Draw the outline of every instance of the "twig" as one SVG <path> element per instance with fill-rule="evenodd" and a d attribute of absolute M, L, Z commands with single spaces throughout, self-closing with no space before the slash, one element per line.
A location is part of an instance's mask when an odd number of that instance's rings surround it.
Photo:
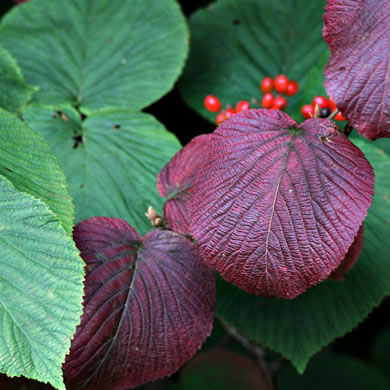
<path fill-rule="evenodd" d="M 260 345 L 256 343 L 251 341 L 241 333 L 237 329 L 230 325 L 224 320 L 218 316 L 218 319 L 223 327 L 227 333 L 235 339 L 246 349 L 253 355 L 262 374 L 264 378 L 267 390 L 275 390 L 275 386 L 270 368 L 265 359 L 266 355 L 264 348 Z"/>
<path fill-rule="evenodd" d="M 340 111 L 336 108 L 328 117 L 327 119 L 332 120 L 339 112 Z"/>

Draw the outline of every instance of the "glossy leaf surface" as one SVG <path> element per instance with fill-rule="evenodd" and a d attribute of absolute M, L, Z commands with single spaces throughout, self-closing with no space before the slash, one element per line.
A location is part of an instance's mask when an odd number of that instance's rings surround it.
<path fill-rule="evenodd" d="M 174 135 L 168 132 L 161 123 L 148 114 L 131 112 L 127 110 L 113 110 L 94 114 L 82 121 L 78 112 L 69 106 L 59 107 L 43 107 L 32 105 L 22 114 L 29 125 L 43 136 L 58 159 L 67 177 L 70 195 L 74 198 L 76 223 L 91 216 L 125 217 L 143 235 L 151 229 L 151 224 L 144 214 L 150 205 L 159 211 L 163 206 L 163 199 L 159 196 L 156 186 L 157 176 L 161 169 L 180 148 L 180 144 Z"/>
<path fill-rule="evenodd" d="M 171 89 L 183 66 L 188 48 L 188 33 L 185 21 L 176 0 L 133 0 L 129 1 L 115 0 L 42 0 L 28 2 L 12 9 L 3 19 L 0 28 L 0 42 L 13 54 L 22 70 L 27 82 L 40 87 L 39 92 L 32 98 L 36 102 L 47 104 L 72 104 L 86 113 L 109 107 L 120 107 L 137 110 L 149 105 Z"/>
<path fill-rule="evenodd" d="M 298 126 L 288 115 L 276 110 L 250 110 L 235 115 L 217 128 L 211 139 L 207 162 L 202 167 L 193 188 L 193 195 L 189 203 L 191 218 L 191 229 L 200 249 L 203 260 L 218 271 L 226 280 L 251 293 L 269 297 L 293 298 L 311 286 L 325 279 L 342 261 L 365 217 L 372 198 L 374 177 L 373 169 L 360 150 L 356 147 L 340 132 L 327 139 L 334 123 L 325 119 L 311 119 Z"/>
<path fill-rule="evenodd" d="M 95 217 L 82 222 L 75 227 L 74 238 L 83 258 L 87 264 L 87 275 L 85 285 L 84 313 L 71 347 L 71 351 L 64 366 L 64 373 L 69 389 L 118 390 L 130 388 L 173 373 L 197 351 L 211 331 L 213 320 L 215 296 L 215 285 L 213 273 L 200 261 L 196 248 L 192 242 L 180 234 L 169 231 L 153 230 L 142 239 L 124 220 L 111 218 Z"/>
<path fill-rule="evenodd" d="M 167 199 L 164 205 L 164 216 L 167 220 L 172 230 L 186 234 L 191 234 L 189 223 L 189 217 L 187 209 L 187 202 L 191 196 L 193 183 L 201 165 L 205 160 L 211 136 L 207 134 L 196 137 L 173 157 L 168 164 L 166 164 L 158 176 L 157 185 L 161 196 Z"/>
<path fill-rule="evenodd" d="M 292 362 L 299 372 L 303 372 L 309 359 L 323 347 L 335 339 L 350 331 L 366 318 L 372 309 L 379 304 L 384 297 L 390 295 L 390 241 L 386 239 L 390 234 L 390 150 L 387 139 L 378 140 L 374 143 L 365 140 L 361 137 L 353 137 L 353 141 L 365 154 L 374 167 L 376 178 L 374 199 L 364 223 L 364 243 L 362 253 L 354 267 L 346 274 L 343 283 L 327 280 L 312 288 L 291 301 L 276 299 L 268 299 L 248 294 L 232 285 L 225 282 L 221 278 L 217 278 L 217 287 L 218 297 L 216 311 L 224 320 L 252 339 L 280 353 Z"/>
<path fill-rule="evenodd" d="M 0 372 L 5 373 L 9 376 L 23 376 L 52 384 L 56 389 L 65 390 L 63 382 L 61 367 L 70 346 L 70 341 L 79 323 L 82 310 L 82 304 L 84 265 L 74 244 L 55 216 L 44 203 L 28 194 L 19 191 L 4 177 L 0 175 L 0 251 L 1 255 L 0 270 L 0 318 L 1 322 L 0 343 Z"/>
<path fill-rule="evenodd" d="M 333 98 L 346 119 L 364 136 L 372 140 L 382 137 L 390 137 L 390 2 L 386 0 L 328 0 L 324 17 L 325 24 L 324 31 L 324 37 L 331 51 L 331 57 L 325 71 L 325 86 L 329 95 Z"/>
<path fill-rule="evenodd" d="M 298 81 L 299 85 L 303 86 L 308 73 L 327 49 L 322 37 L 324 0 L 246 0 L 245 5 L 235 0 L 218 0 L 195 12 L 189 19 L 191 37 L 190 54 L 179 84 L 182 95 L 187 104 L 215 124 L 216 114 L 206 111 L 203 102 L 208 93 L 219 97 L 224 108 L 228 104 L 234 107 L 239 100 L 247 100 L 255 107 L 260 107 L 252 101 L 261 102 L 262 95 L 260 84 L 264 77 L 274 77 L 281 74 Z M 288 112 L 297 112 L 300 108 L 300 92 L 288 100 Z"/>

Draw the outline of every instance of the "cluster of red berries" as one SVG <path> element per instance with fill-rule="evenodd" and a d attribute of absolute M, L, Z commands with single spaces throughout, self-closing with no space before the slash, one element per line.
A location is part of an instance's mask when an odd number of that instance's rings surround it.
<path fill-rule="evenodd" d="M 328 99 L 321 95 L 313 98 L 312 104 L 306 104 L 301 108 L 301 112 L 304 118 L 309 119 L 315 117 L 315 108 L 317 104 L 320 108 L 320 117 L 325 118 L 329 116 L 332 112 L 336 110 L 336 105 L 334 101 L 330 98 Z M 334 119 L 341 121 L 345 120 L 341 113 L 342 112 L 338 112 Z"/>
<path fill-rule="evenodd" d="M 218 125 L 235 113 L 240 112 L 246 110 L 250 108 L 249 102 L 244 100 L 238 102 L 235 108 L 236 109 L 229 107 L 225 110 L 221 111 L 222 107 L 220 100 L 216 96 L 212 95 L 207 95 L 204 101 L 204 104 L 207 110 L 211 112 L 219 112 L 216 118 L 216 122 Z"/>
<path fill-rule="evenodd" d="M 298 83 L 293 80 L 289 80 L 285 75 L 280 75 L 273 79 L 269 77 L 265 77 L 260 84 L 260 88 L 264 95 L 261 103 L 264 108 L 283 110 L 287 107 L 287 99 L 279 95 L 274 97 L 272 93 L 273 89 L 280 93 L 290 96 L 294 95 L 298 90 Z M 244 100 L 238 102 L 235 108 L 228 107 L 226 110 L 222 110 L 222 106 L 220 101 L 215 95 L 207 95 L 204 101 L 205 107 L 208 111 L 218 113 L 216 119 L 216 123 L 219 124 L 234 114 L 250 108 L 249 102 Z"/>
<path fill-rule="evenodd" d="M 262 108 L 284 110 L 287 106 L 287 101 L 285 97 L 278 95 L 275 98 L 272 92 L 274 90 L 279 94 L 283 94 L 286 96 L 292 96 L 296 94 L 299 88 L 298 83 L 294 80 L 290 80 L 284 75 L 277 75 L 274 80 L 270 77 L 265 77 L 260 84 L 260 89 L 264 94 L 261 101 Z M 238 102 L 235 108 L 228 107 L 223 111 L 220 100 L 214 95 L 207 95 L 204 101 L 204 105 L 208 111 L 218 113 L 216 120 L 217 126 L 234 114 L 250 108 L 249 102 L 244 100 Z M 302 116 L 307 119 L 315 117 L 315 108 L 317 104 L 320 109 L 320 117 L 323 118 L 328 117 L 336 108 L 335 102 L 330 98 L 328 99 L 323 96 L 315 96 L 311 104 L 306 104 L 301 109 Z M 340 112 L 338 112 L 334 119 L 341 121 L 345 120 Z M 260 104 L 254 100 L 258 105 Z"/>
<path fill-rule="evenodd" d="M 263 107 L 267 109 L 273 109 L 284 110 L 287 106 L 287 101 L 285 97 L 278 95 L 274 97 L 272 92 L 274 88 L 277 93 L 286 95 L 287 96 L 292 96 L 296 94 L 299 88 L 298 83 L 294 80 L 290 80 L 284 75 L 277 75 L 274 80 L 270 77 L 265 77 L 262 81 L 260 85 L 260 89 L 264 94 L 261 102 Z"/>

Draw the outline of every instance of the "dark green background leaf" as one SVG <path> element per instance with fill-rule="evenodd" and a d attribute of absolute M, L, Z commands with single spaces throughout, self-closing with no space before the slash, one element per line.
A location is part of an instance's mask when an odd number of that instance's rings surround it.
<path fill-rule="evenodd" d="M 0 41 L 16 58 L 27 81 L 40 87 L 40 91 L 34 96 L 34 101 L 47 104 L 57 104 L 68 103 L 79 106 L 85 113 L 108 107 L 119 106 L 135 110 L 141 109 L 156 100 L 171 89 L 183 66 L 188 46 L 188 33 L 185 20 L 175 0 L 125 0 L 31 0 L 26 3 L 12 9 L 4 18 L 0 27 Z"/>
<path fill-rule="evenodd" d="M 326 281 L 310 289 L 291 301 L 279 299 L 267 299 L 248 294 L 225 282 L 221 278 L 217 278 L 217 314 L 224 318 L 227 322 L 240 330 L 248 337 L 272 349 L 281 353 L 293 363 L 302 373 L 310 357 L 331 341 L 351 330 L 370 313 L 373 308 L 380 303 L 385 296 L 390 294 L 390 242 L 387 238 L 390 234 L 390 154 L 374 144 L 360 137 L 353 140 L 363 151 L 375 170 L 376 180 L 374 200 L 364 223 L 365 228 L 363 252 L 356 264 L 347 274 L 343 282 Z"/>
<path fill-rule="evenodd" d="M 374 341 L 372 345 L 371 355 L 372 359 L 377 367 L 387 376 L 389 382 L 390 384 L 390 358 L 389 354 L 390 348 L 390 328 L 386 328 L 378 334 Z"/>
<path fill-rule="evenodd" d="M 18 190 L 28 193 L 44 201 L 57 216 L 61 220 L 66 231 L 71 235 L 73 224 L 73 214 L 74 208 L 72 200 L 68 194 L 66 180 L 57 160 L 44 140 L 36 133 L 14 115 L 0 109 L 0 174 L 8 178 Z"/>
<path fill-rule="evenodd" d="M 7 179 L 0 175 L 0 250 L 1 254 L 0 273 L 0 320 L 1 324 L 0 343 L 0 371 L 10 376 L 24 376 L 44 382 L 49 382 L 58 389 L 64 389 L 61 366 L 70 347 L 70 340 L 74 334 L 82 313 L 83 275 L 83 263 L 73 242 L 60 225 L 53 214 L 44 203 L 27 194 L 17 191 Z"/>
<path fill-rule="evenodd" d="M 12 112 L 16 112 L 24 106 L 29 101 L 33 94 L 38 88 L 31 86 L 25 82 L 22 73 L 15 60 L 7 50 L 0 46 L 0 107 Z"/>
<path fill-rule="evenodd" d="M 262 94 L 259 88 L 262 78 L 266 76 L 274 77 L 281 73 L 303 85 L 306 75 L 327 49 L 322 37 L 323 16 L 325 1 L 299 0 L 248 0 L 244 3 L 234 0 L 220 0 L 194 13 L 190 19 L 191 42 L 189 59 L 179 85 L 185 100 L 189 105 L 204 116 L 214 122 L 216 114 L 207 112 L 202 103 L 207 94 L 214 94 L 220 98 L 223 106 L 236 104 L 239 100 L 255 98 L 261 101 Z M 287 112 L 292 113 L 297 111 L 300 98 L 299 94 L 289 98 Z"/>
<path fill-rule="evenodd" d="M 24 114 L 25 120 L 44 137 L 57 157 L 66 175 L 69 185 L 69 191 L 74 199 L 76 210 L 76 222 L 94 216 L 118 217 L 126 220 L 142 235 L 151 229 L 151 224 L 144 214 L 150 205 L 161 212 L 164 200 L 158 193 L 156 186 L 157 176 L 162 168 L 179 149 L 180 145 L 175 136 L 165 130 L 162 124 L 148 114 L 136 113 L 126 110 L 115 110 L 94 114 L 82 122 L 77 111 L 68 106 L 54 108 L 31 105 Z"/>
<path fill-rule="evenodd" d="M 367 363 L 351 357 L 327 353 L 324 353 L 315 357 L 309 364 L 306 371 L 303 375 L 298 374 L 292 366 L 286 366 L 278 375 L 278 389 L 283 390 L 360 390 L 374 389 L 377 390 L 389 390 L 390 388 L 384 375 L 373 366 Z"/>

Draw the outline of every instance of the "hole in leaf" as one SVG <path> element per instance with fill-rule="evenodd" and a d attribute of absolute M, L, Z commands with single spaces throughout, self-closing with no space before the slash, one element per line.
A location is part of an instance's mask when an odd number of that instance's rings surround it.
<path fill-rule="evenodd" d="M 59 110 L 57 111 L 55 111 L 52 116 L 55 119 L 57 119 L 59 116 L 62 120 L 66 121 L 70 120 L 69 119 L 65 114 L 63 111 Z"/>
<path fill-rule="evenodd" d="M 74 107 L 74 108 L 79 114 L 82 122 L 83 121 L 88 117 L 85 114 L 80 111 L 80 107 L 77 103 Z"/>
<path fill-rule="evenodd" d="M 233 22 L 234 25 L 240 25 L 240 20 L 236 19 L 234 19 Z"/>
<path fill-rule="evenodd" d="M 113 130 L 119 130 L 121 128 L 120 124 L 116 124 L 113 126 Z"/>
<path fill-rule="evenodd" d="M 82 142 L 83 144 L 83 137 L 82 135 L 72 136 L 74 142 L 73 147 L 73 149 L 76 149 Z"/>

